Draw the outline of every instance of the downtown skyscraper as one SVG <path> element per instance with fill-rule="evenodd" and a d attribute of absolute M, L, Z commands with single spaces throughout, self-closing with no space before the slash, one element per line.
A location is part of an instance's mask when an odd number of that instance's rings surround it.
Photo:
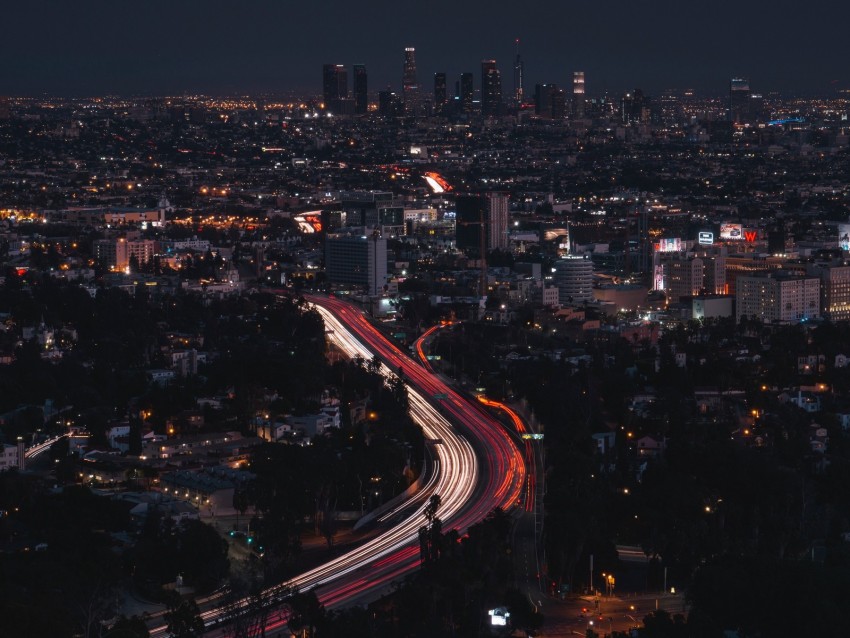
<path fill-rule="evenodd" d="M 748 121 L 749 117 L 749 111 L 750 89 L 749 80 L 738 77 L 730 79 L 728 111 L 728 120 L 734 124 Z"/>
<path fill-rule="evenodd" d="M 516 50 L 514 64 L 514 105 L 516 108 L 520 108 L 524 100 L 524 63 L 521 58 L 519 50 L 519 38 L 515 42 Z"/>
<path fill-rule="evenodd" d="M 473 109 L 474 95 L 474 84 L 473 73 L 469 72 L 465 72 L 461 74 L 458 86 L 458 96 L 461 106 L 461 111 L 464 113 L 471 113 Z"/>
<path fill-rule="evenodd" d="M 447 78 L 446 73 L 442 72 L 434 73 L 434 112 L 437 114 L 442 114 L 446 108 L 447 102 Z"/>
<path fill-rule="evenodd" d="M 348 98 L 348 75 L 344 65 L 338 64 L 323 64 L 323 98 L 326 109 L 333 109 L 335 104 L 340 100 Z"/>
<path fill-rule="evenodd" d="M 576 117 L 580 119 L 584 117 L 585 113 L 585 73 L 582 71 L 575 71 L 573 74 L 573 111 Z"/>
<path fill-rule="evenodd" d="M 406 47 L 404 53 L 403 73 L 402 82 L 402 97 L 404 105 L 405 113 L 409 115 L 416 115 L 420 108 L 420 97 L 419 86 L 417 80 L 417 72 L 414 47 Z"/>
<path fill-rule="evenodd" d="M 496 60 L 482 60 L 481 65 L 482 82 L 481 87 L 481 112 L 484 117 L 498 116 L 501 108 L 502 96 L 501 77 L 500 72 L 496 67 Z"/>
<path fill-rule="evenodd" d="M 354 110 L 355 114 L 365 114 L 368 110 L 368 80 L 366 67 L 362 64 L 356 64 L 352 66 L 354 102 Z"/>

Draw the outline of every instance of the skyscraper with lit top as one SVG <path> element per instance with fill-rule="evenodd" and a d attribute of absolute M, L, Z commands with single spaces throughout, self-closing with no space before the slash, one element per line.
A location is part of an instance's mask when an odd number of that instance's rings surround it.
<path fill-rule="evenodd" d="M 332 108 L 339 100 L 348 98 L 348 75 L 344 65 L 338 64 L 323 64 L 323 97 L 325 108 Z"/>
<path fill-rule="evenodd" d="M 482 60 L 481 65 L 482 80 L 481 93 L 481 107 L 482 115 L 486 117 L 490 117 L 498 115 L 501 107 L 502 96 L 501 77 L 500 72 L 496 67 L 496 60 Z"/>
<path fill-rule="evenodd" d="M 404 52 L 404 56 L 402 86 L 402 96 L 404 103 L 405 112 L 408 114 L 416 114 L 420 106 L 419 86 L 417 80 L 417 73 L 414 47 L 407 47 Z"/>
<path fill-rule="evenodd" d="M 575 71 L 573 74 L 573 89 L 574 111 L 576 118 L 583 118 L 585 114 L 585 73 L 582 71 Z"/>

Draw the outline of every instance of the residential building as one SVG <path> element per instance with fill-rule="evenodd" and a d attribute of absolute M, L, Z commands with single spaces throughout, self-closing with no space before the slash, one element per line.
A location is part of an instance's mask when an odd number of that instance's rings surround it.
<path fill-rule="evenodd" d="M 786 322 L 795 322 L 820 317 L 820 282 L 819 278 L 783 273 L 770 273 L 756 276 L 741 276 L 737 277 L 736 298 L 736 320 L 740 321 L 742 317 L 757 318 L 767 322 L 777 321 Z"/>

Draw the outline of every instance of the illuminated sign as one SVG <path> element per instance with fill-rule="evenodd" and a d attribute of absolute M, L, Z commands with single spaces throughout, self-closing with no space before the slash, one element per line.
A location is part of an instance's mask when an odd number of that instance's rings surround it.
<path fill-rule="evenodd" d="M 491 626 L 507 626 L 510 616 L 510 612 L 503 608 L 496 608 L 488 611 L 491 621 Z"/>
<path fill-rule="evenodd" d="M 662 238 L 656 246 L 656 250 L 659 252 L 678 252 L 682 250 L 680 238 Z"/>
<path fill-rule="evenodd" d="M 712 245 L 714 242 L 714 233 L 709 231 L 700 231 L 698 235 L 698 243 L 702 245 Z"/>
<path fill-rule="evenodd" d="M 310 211 L 293 217 L 293 219 L 298 225 L 300 231 L 309 234 L 323 231 L 322 230 L 321 215 L 321 211 Z"/>
<path fill-rule="evenodd" d="M 426 172 L 423 177 L 435 194 L 437 194 L 452 190 L 451 185 L 439 173 L 433 172 Z"/>
<path fill-rule="evenodd" d="M 659 264 L 654 268 L 653 281 L 653 290 L 663 291 L 665 289 L 664 280 L 664 270 L 663 265 Z"/>
<path fill-rule="evenodd" d="M 843 250 L 850 250 L 850 224 L 838 224 L 839 242 L 839 247 Z"/>
<path fill-rule="evenodd" d="M 720 238 L 726 240 L 743 240 L 743 228 L 741 224 L 723 223 L 720 227 Z"/>
<path fill-rule="evenodd" d="M 756 230 L 745 230 L 743 234 L 744 234 L 744 239 L 748 242 L 756 242 L 758 234 Z"/>

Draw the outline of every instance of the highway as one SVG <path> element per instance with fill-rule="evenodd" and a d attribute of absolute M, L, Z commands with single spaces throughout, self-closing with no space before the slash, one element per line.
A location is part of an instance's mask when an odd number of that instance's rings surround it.
<path fill-rule="evenodd" d="M 310 295 L 307 299 L 320 312 L 328 328 L 333 330 L 335 344 L 351 355 L 358 355 L 368 361 L 377 353 L 382 362 L 382 372 L 387 375 L 401 374 L 407 384 L 412 417 L 422 427 L 426 438 L 441 442 L 432 448 L 436 451 L 438 471 L 433 490 L 421 495 L 422 503 L 412 516 L 392 530 L 393 548 L 389 549 L 382 536 L 375 539 L 375 544 L 386 548 L 378 558 L 387 558 L 366 569 L 371 580 L 363 583 L 353 591 L 342 591 L 346 585 L 334 583 L 329 594 L 319 589 L 320 600 L 330 608 L 367 600 L 368 592 L 384 588 L 394 579 L 418 566 L 418 529 L 424 522 L 424 501 L 432 492 L 441 495 L 441 506 L 438 513 L 445 529 L 456 529 L 462 533 L 497 507 L 510 509 L 519 504 L 526 484 L 526 468 L 523 457 L 510 435 L 499 423 L 476 405 L 462 397 L 441 378 L 422 367 L 386 339 L 360 310 L 338 299 Z M 381 575 L 385 572 L 392 576 L 389 581 Z"/>
<path fill-rule="evenodd" d="M 310 295 L 305 298 L 322 316 L 334 345 L 351 357 L 361 357 L 367 362 L 377 355 L 382 362 L 381 372 L 388 377 L 401 374 L 407 384 L 411 416 L 431 441 L 435 455 L 434 470 L 427 484 L 409 500 L 381 517 L 378 523 L 389 527 L 358 547 L 275 588 L 281 592 L 293 587 L 301 591 L 314 590 L 327 609 L 366 603 L 391 590 L 393 583 L 419 567 L 418 529 L 425 523 L 424 509 L 430 495 L 438 494 L 442 500 L 438 513 L 446 530 L 456 529 L 461 533 L 484 518 L 496 507 L 508 510 L 523 504 L 523 493 L 527 486 L 525 460 L 509 432 L 477 405 L 462 397 L 443 380 L 418 364 L 386 339 L 360 310 L 338 299 Z M 217 607 L 201 613 L 207 627 L 218 623 L 227 612 Z M 165 627 L 159 626 L 150 631 L 153 637 L 165 636 Z M 277 630 L 286 620 L 275 621 L 266 629 Z M 225 628 L 212 631 L 214 636 L 227 636 Z"/>
<path fill-rule="evenodd" d="M 43 442 L 26 449 L 25 454 L 25 458 L 28 460 L 32 459 L 36 457 L 49 449 L 52 445 L 60 440 L 69 436 L 68 434 L 64 434 L 60 435 L 57 435 Z"/>

